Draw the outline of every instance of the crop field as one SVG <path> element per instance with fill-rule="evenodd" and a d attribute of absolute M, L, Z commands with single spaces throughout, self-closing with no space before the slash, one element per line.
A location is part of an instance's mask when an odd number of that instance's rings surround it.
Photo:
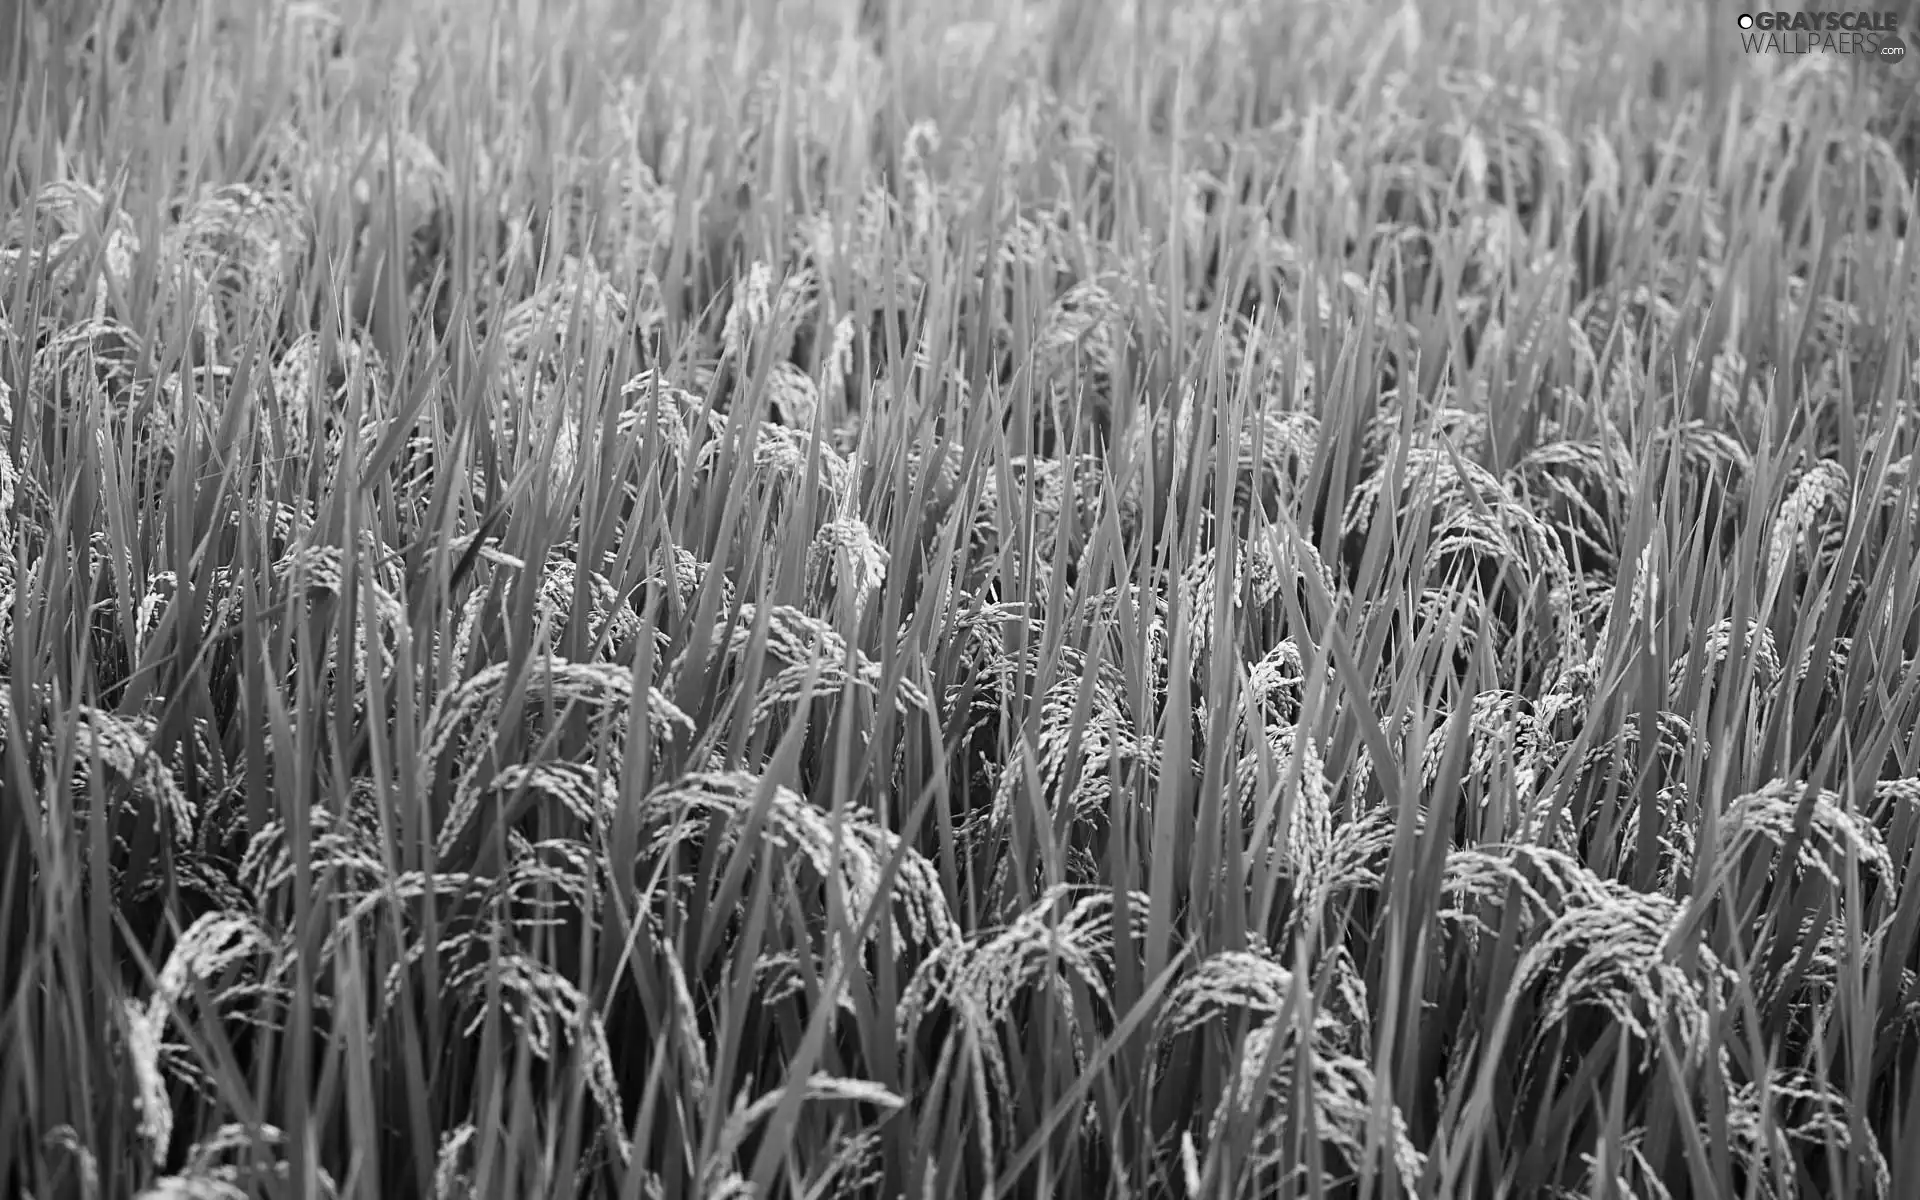
<path fill-rule="evenodd" d="M 1758 1198 L 1920 1196 L 1920 256 L 1907 241 L 1920 162 L 1920 61 L 1748 51 L 1720 0 L 654 0 L 19 0 L 0 9 L 0 1187 L 35 1200 L 295 1198 Z"/>

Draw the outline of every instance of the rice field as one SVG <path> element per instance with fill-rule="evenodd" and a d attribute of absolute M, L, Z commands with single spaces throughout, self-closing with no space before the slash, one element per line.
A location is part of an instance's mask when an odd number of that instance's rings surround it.
<path fill-rule="evenodd" d="M 0 1185 L 34 1200 L 293 1198 L 1904 1197 L 1920 1194 L 1920 257 L 1906 241 L 1920 159 L 1920 67 L 1835 54 L 1746 55 L 1724 4 L 1550 0 L 786 0 L 27 0 L 0 19 L 0 799 Z"/>

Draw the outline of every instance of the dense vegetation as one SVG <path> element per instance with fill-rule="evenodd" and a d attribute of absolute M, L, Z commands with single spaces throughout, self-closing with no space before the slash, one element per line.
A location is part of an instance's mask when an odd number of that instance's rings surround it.
<path fill-rule="evenodd" d="M 0 145 L 0 806 L 0 1161 L 31 1196 L 1864 1196 L 1920 1190 L 1920 502 L 1913 463 L 1920 267 L 1909 253 L 1919 66 L 1740 56 L 1732 14 L 1711 6 L 1478 0 L 1227 3 L 480 0 L 102 0 L 14 5 Z"/>

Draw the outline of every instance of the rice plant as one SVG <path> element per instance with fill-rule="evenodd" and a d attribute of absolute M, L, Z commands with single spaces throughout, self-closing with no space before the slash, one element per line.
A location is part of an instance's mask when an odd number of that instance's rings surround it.
<path fill-rule="evenodd" d="M 0 1172 L 10 1195 L 92 1197 L 1902 1197 L 1920 1183 L 1920 595 L 1920 269 L 1906 254 L 1920 153 L 1911 64 L 1745 54 L 1721 5 L 1049 0 L 664 0 L 73 0 L 0 14 L 0 1040 Z"/>

